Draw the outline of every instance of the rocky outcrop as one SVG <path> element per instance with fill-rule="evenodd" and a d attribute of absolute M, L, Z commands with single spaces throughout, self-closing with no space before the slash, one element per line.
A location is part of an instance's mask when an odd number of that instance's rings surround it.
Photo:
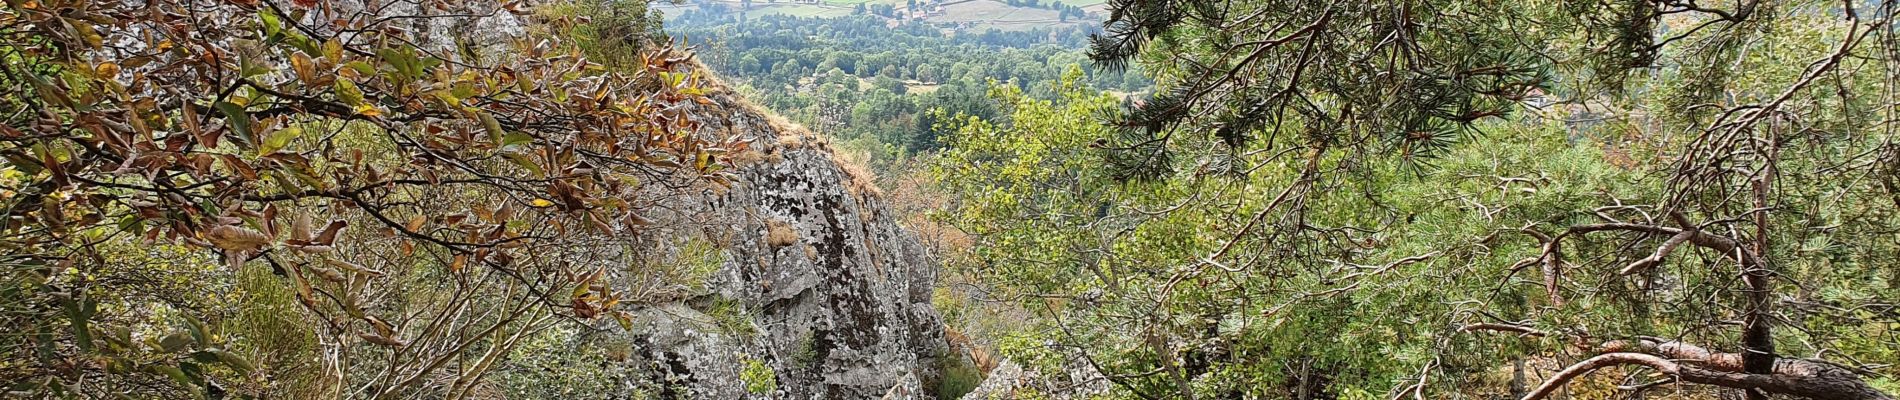
<path fill-rule="evenodd" d="M 696 195 L 673 197 L 657 208 L 672 211 L 655 215 L 651 240 L 661 253 L 686 251 L 679 243 L 701 240 L 714 244 L 717 266 L 699 290 L 677 303 L 637 309 L 632 367 L 646 369 L 664 397 L 708 399 L 771 398 L 807 399 L 926 398 L 926 382 L 935 381 L 936 360 L 944 351 L 941 322 L 929 303 L 937 263 L 915 237 L 901 228 L 872 185 L 834 155 L 823 138 L 758 109 L 715 82 L 708 85 L 710 100 L 690 112 L 703 135 L 739 136 L 752 142 L 749 151 L 734 156 L 738 181 L 728 189 L 708 188 Z"/>

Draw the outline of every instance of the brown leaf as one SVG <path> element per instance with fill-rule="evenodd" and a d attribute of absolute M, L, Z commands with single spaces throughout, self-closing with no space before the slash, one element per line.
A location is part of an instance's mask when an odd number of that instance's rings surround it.
<path fill-rule="evenodd" d="M 583 319 L 591 319 L 598 315 L 599 310 L 582 298 L 575 298 L 571 304 L 576 316 Z"/>
<path fill-rule="evenodd" d="M 330 246 L 314 245 L 293 245 L 292 249 L 303 253 L 314 254 L 328 253 L 329 252 L 334 251 L 334 247 Z"/>
<path fill-rule="evenodd" d="M 367 315 L 362 318 L 367 322 L 370 323 L 377 332 L 378 335 L 384 337 L 390 337 L 397 336 L 397 334 L 391 325 L 385 321 L 373 315 Z"/>
<path fill-rule="evenodd" d="M 307 268 L 320 278 L 335 283 L 343 283 L 347 282 L 347 276 L 335 269 L 325 267 L 316 265 L 310 265 Z"/>
<path fill-rule="evenodd" d="M 280 234 L 276 220 L 276 217 L 279 213 L 276 203 L 267 204 L 261 215 L 258 217 L 264 228 L 264 233 L 267 237 L 276 238 Z"/>
<path fill-rule="evenodd" d="M 406 222 L 404 226 L 407 231 L 414 232 L 419 232 L 423 225 L 427 220 L 426 216 L 422 215 L 415 215 Z"/>
<path fill-rule="evenodd" d="M 392 347 L 401 347 L 406 346 L 406 342 L 386 337 L 372 333 L 360 333 L 359 336 L 369 342 L 380 345 Z"/>
<path fill-rule="evenodd" d="M 215 246 L 221 249 L 239 251 L 246 251 L 259 249 L 270 243 L 270 238 L 260 232 L 243 227 L 232 225 L 220 225 L 213 228 L 205 235 L 205 239 Z"/>
<path fill-rule="evenodd" d="M 312 243 L 325 246 L 333 245 L 337 236 L 343 229 L 347 227 L 348 223 L 340 219 L 338 220 L 332 220 Z"/>
<path fill-rule="evenodd" d="M 484 204 L 476 204 L 471 207 L 471 210 L 478 219 L 485 222 L 499 222 L 494 219 L 495 215 L 494 211 L 489 208 Z"/>
<path fill-rule="evenodd" d="M 51 176 L 54 183 L 59 187 L 66 187 L 71 185 L 63 164 L 58 161 L 56 156 L 50 151 L 41 150 L 40 153 L 42 165 Z"/>
<path fill-rule="evenodd" d="M 649 225 L 653 222 L 641 216 L 638 213 L 628 212 L 624 218 L 624 223 L 631 227 Z"/>
<path fill-rule="evenodd" d="M 196 139 L 199 144 L 205 148 L 216 148 L 222 134 L 222 130 L 205 131 L 199 123 L 199 117 L 195 111 L 198 107 L 182 107 L 183 115 L 181 119 L 184 123 L 186 130 Z"/>
<path fill-rule="evenodd" d="M 515 215 L 515 210 L 511 201 L 503 204 L 494 214 L 494 218 L 496 222 L 505 222 L 513 219 Z"/>
<path fill-rule="evenodd" d="M 313 289 L 306 280 L 304 280 L 296 264 L 292 264 L 291 269 L 288 274 L 297 290 L 298 297 L 304 304 L 314 306 L 315 297 Z"/>
<path fill-rule="evenodd" d="M 347 270 L 372 277 L 381 277 L 386 274 L 381 271 L 368 268 L 351 262 L 333 259 L 325 259 L 326 263 L 341 269 Z"/>
<path fill-rule="evenodd" d="M 228 154 L 223 154 L 218 156 L 227 169 L 245 180 L 256 180 L 259 176 L 257 171 L 250 165 L 234 155 Z"/>
<path fill-rule="evenodd" d="M 612 233 L 613 231 L 610 224 L 608 224 L 604 218 L 602 218 L 599 212 L 588 212 L 586 216 L 587 221 L 598 231 L 604 234 Z"/>
<path fill-rule="evenodd" d="M 288 239 L 292 241 L 307 242 L 311 240 L 311 236 L 312 222 L 309 217 L 308 213 L 299 212 L 292 219 L 292 224 L 290 228 Z"/>

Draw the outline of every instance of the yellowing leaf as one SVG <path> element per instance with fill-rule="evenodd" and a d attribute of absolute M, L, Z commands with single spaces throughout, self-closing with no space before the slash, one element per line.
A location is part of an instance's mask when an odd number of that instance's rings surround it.
<path fill-rule="evenodd" d="M 337 79 L 334 85 L 336 94 L 339 100 L 351 106 L 361 106 L 364 102 L 364 95 L 354 82 L 348 79 Z"/>
<path fill-rule="evenodd" d="M 491 115 L 486 112 L 476 111 L 477 114 L 485 130 L 489 133 L 491 140 L 499 144 L 503 141 L 505 133 L 497 120 Z"/>
<path fill-rule="evenodd" d="M 333 62 L 340 62 L 343 52 L 341 43 L 338 38 L 332 37 L 324 42 L 322 46 L 322 52 L 323 56 Z"/>
<path fill-rule="evenodd" d="M 292 67 L 300 82 L 306 85 L 314 84 L 317 79 L 316 69 L 313 60 L 301 53 L 292 53 L 291 58 Z"/>
<path fill-rule="evenodd" d="M 273 153 L 286 147 L 290 141 L 301 135 L 301 127 L 291 126 L 269 134 L 259 148 L 259 155 L 267 155 Z"/>
<path fill-rule="evenodd" d="M 551 201 L 546 199 L 537 198 L 531 201 L 531 205 L 538 208 L 544 208 L 553 206 L 555 204 Z"/>
<path fill-rule="evenodd" d="M 504 147 L 516 145 L 523 145 L 532 143 L 534 139 L 532 136 L 520 133 L 511 133 L 502 137 L 501 142 L 501 146 Z"/>

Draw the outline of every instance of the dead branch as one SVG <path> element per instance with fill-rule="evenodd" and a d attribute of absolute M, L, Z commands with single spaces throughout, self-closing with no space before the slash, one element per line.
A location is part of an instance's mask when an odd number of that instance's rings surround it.
<path fill-rule="evenodd" d="M 1621 365 L 1636 365 L 1645 366 L 1684 382 L 1760 391 L 1812 399 L 1865 400 L 1892 400 L 1892 397 L 1869 386 L 1852 370 L 1821 360 L 1777 358 L 1770 373 L 1745 373 L 1742 355 L 1733 353 L 1719 353 L 1685 343 L 1648 338 L 1636 341 L 1615 341 L 1604 344 L 1603 353 L 1567 367 L 1525 396 L 1522 400 L 1538 400 L 1546 397 L 1572 379 L 1598 369 Z"/>

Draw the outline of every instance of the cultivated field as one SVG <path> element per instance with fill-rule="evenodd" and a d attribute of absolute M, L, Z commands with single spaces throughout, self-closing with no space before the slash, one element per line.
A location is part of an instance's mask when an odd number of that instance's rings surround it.
<path fill-rule="evenodd" d="M 1061 21 L 1056 11 L 1042 8 L 1015 7 L 998 0 L 949 0 L 942 14 L 926 17 L 925 22 L 945 27 L 978 31 L 992 28 L 1002 30 L 1024 30 L 1061 24 L 1077 24 L 1086 22 L 1077 20 Z M 817 4 L 783 1 L 754 0 L 749 11 L 753 15 L 766 15 L 775 14 L 805 17 L 833 17 L 850 15 L 858 4 L 889 4 L 902 7 L 908 0 L 824 0 Z M 694 3 L 677 5 L 666 2 L 655 2 L 652 6 L 670 18 L 697 7 Z M 1071 5 L 1079 5 L 1092 12 L 1099 12 L 1106 0 L 1068 0 L 1061 3 Z M 715 0 L 735 8 L 739 7 L 740 1 Z"/>
<path fill-rule="evenodd" d="M 1025 30 L 1059 24 L 1058 12 L 1052 10 L 1010 6 L 1003 1 L 987 0 L 975 0 L 956 3 L 946 6 L 944 15 L 930 18 L 930 22 L 942 24 L 971 24 L 973 28 L 993 27 L 1002 30 Z"/>

